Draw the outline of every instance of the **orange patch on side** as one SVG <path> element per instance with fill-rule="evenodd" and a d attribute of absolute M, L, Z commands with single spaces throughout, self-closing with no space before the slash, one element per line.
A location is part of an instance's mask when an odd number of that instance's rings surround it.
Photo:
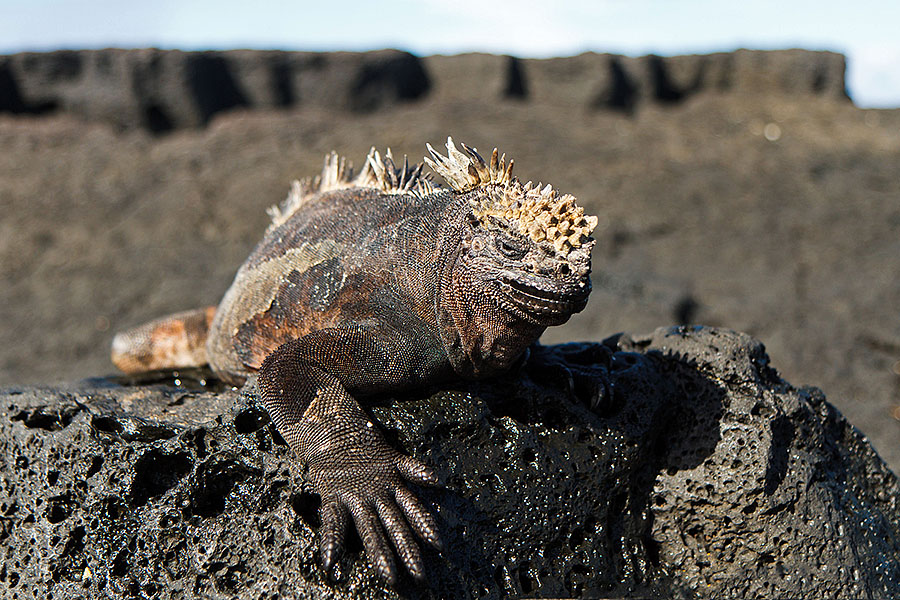
<path fill-rule="evenodd" d="M 177 344 L 182 339 L 186 338 L 186 328 L 184 322 L 178 318 L 173 320 L 161 323 L 152 330 L 150 338 L 150 342 L 151 346 L 157 346 L 163 348 L 168 346 Z"/>
<path fill-rule="evenodd" d="M 251 317 L 238 328 L 233 340 L 235 352 L 245 366 L 257 371 L 266 357 L 286 342 L 301 338 L 311 332 L 332 327 L 353 315 L 358 319 L 367 318 L 352 309 L 356 307 L 371 307 L 371 296 L 373 288 L 379 283 L 366 276 L 354 276 L 344 277 L 337 260 L 330 260 L 314 266 L 304 272 L 292 271 L 286 276 L 269 306 Z"/>
<path fill-rule="evenodd" d="M 204 310 L 205 316 L 206 330 L 208 331 L 211 326 L 216 314 L 217 310 L 217 306 L 209 306 Z"/>
<path fill-rule="evenodd" d="M 215 307 L 208 308 L 180 313 L 144 324 L 116 335 L 113 341 L 111 358 L 114 364 L 124 372 L 132 373 L 158 369 L 200 366 L 207 362 L 205 344 L 211 320 L 215 313 Z"/>

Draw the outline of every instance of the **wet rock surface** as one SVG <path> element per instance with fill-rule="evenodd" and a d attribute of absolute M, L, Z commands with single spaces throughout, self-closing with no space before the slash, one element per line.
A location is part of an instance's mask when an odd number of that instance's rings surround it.
<path fill-rule="evenodd" d="M 815 388 L 795 389 L 778 377 L 761 345 L 748 336 L 715 328 L 674 328 L 643 336 L 618 335 L 602 343 L 537 347 L 525 365 L 501 379 L 400 398 L 375 398 L 369 406 L 392 443 L 435 467 L 447 488 L 417 491 L 438 518 L 447 549 L 425 554 L 431 592 L 403 579 L 398 590 L 385 589 L 372 573 L 356 539 L 339 567 L 338 582 L 328 583 L 319 569 L 315 538 L 318 503 L 257 400 L 253 383 L 240 390 L 196 387 L 194 373 L 163 381 L 88 380 L 72 386 L 4 389 L 0 422 L 0 535 L 4 541 L 0 581 L 6 597 L 319 598 L 430 597 L 551 597 L 625 595 L 659 597 L 891 597 L 900 593 L 900 492 L 896 478 L 864 439 Z"/>

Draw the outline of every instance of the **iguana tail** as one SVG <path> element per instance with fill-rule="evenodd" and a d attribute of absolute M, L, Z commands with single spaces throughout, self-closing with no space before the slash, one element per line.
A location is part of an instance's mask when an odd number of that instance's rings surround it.
<path fill-rule="evenodd" d="M 127 373 L 136 373 L 159 369 L 168 369 L 200 366 L 208 363 L 206 343 L 210 325 L 216 312 L 216 307 L 209 307 L 182 312 L 158 319 L 116 334 L 112 342 L 111 358 L 116 367 Z"/>

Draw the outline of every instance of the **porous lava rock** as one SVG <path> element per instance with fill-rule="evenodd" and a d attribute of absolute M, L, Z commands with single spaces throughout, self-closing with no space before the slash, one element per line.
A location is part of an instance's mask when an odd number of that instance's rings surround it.
<path fill-rule="evenodd" d="M 455 385 L 414 396 L 374 398 L 370 408 L 392 443 L 435 467 L 446 488 L 416 490 L 436 515 L 446 544 L 443 553 L 426 552 L 429 588 L 417 588 L 406 578 L 395 591 L 382 586 L 353 539 L 332 583 L 317 566 L 317 502 L 259 402 L 253 382 L 239 390 L 197 385 L 196 375 L 182 373 L 138 380 L 92 379 L 68 386 L 8 388 L 1 395 L 4 414 L 0 422 L 0 536 L 4 540 L 0 582 L 8 598 L 275 598 L 465 597 L 566 597 L 623 595 L 654 597 L 892 597 L 900 593 L 900 492 L 897 480 L 865 440 L 814 388 L 795 389 L 777 376 L 761 344 L 743 334 L 712 328 L 671 328 L 643 336 L 617 335 L 601 343 L 535 347 L 519 369 L 495 381 Z"/>

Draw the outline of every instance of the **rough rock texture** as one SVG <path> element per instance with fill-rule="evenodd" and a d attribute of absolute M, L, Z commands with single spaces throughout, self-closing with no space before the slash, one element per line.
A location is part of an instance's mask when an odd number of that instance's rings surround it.
<path fill-rule="evenodd" d="M 422 60 L 410 54 L 391 50 L 363 53 L 322 53 L 267 51 L 182 52 L 151 49 L 130 50 L 112 49 L 0 55 L 0 111 L 21 114 L 67 113 L 125 128 L 140 128 L 159 133 L 181 128 L 206 125 L 215 114 L 233 109 L 262 109 L 315 106 L 355 111 L 369 111 L 419 99 L 429 91 L 433 74 L 449 97 L 476 97 L 490 90 L 496 98 L 560 102 L 562 106 L 611 109 L 630 112 L 643 102 L 674 104 L 698 93 L 779 94 L 844 98 L 844 58 L 839 54 L 798 50 L 767 52 L 743 50 L 734 53 L 673 57 L 646 56 L 638 58 L 590 53 L 568 58 L 542 60 L 474 54 Z"/>
<path fill-rule="evenodd" d="M 602 345 L 576 344 L 536 349 L 523 369 L 500 380 L 414 397 L 381 399 L 372 410 L 396 445 L 435 466 L 448 488 L 422 493 L 435 510 L 447 545 L 444 553 L 426 555 L 431 588 L 449 597 L 558 597 L 626 594 L 665 597 L 891 597 L 900 594 L 900 491 L 897 480 L 864 439 L 815 389 L 794 389 L 776 375 L 761 345 L 745 335 L 712 328 L 661 329 L 648 336 L 615 336 Z M 250 385 L 241 391 L 193 389 L 185 378 L 180 387 L 170 384 L 121 385 L 105 379 L 59 388 L 12 388 L 2 393 L 4 415 L 0 421 L 0 536 L 4 540 L 0 579 L 8 598 L 54 597 L 265 598 L 429 596 L 406 580 L 396 592 L 383 588 L 360 555 L 358 541 L 339 569 L 339 584 L 328 585 L 315 563 L 316 498 L 309 494 Z"/>

